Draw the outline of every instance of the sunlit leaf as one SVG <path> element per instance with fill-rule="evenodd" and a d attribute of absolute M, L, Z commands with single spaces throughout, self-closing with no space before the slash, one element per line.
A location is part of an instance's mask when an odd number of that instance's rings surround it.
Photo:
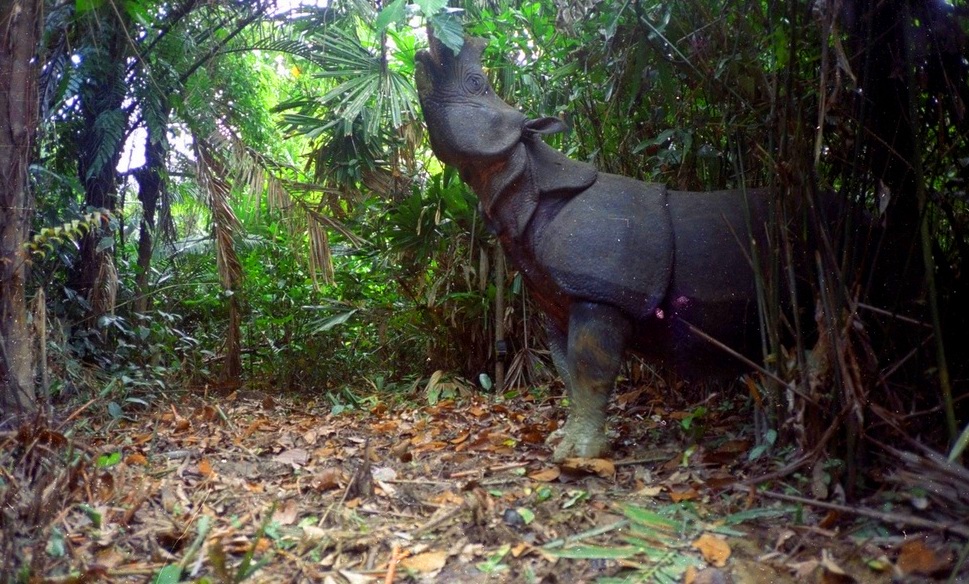
<path fill-rule="evenodd" d="M 435 37 L 455 54 L 459 53 L 464 44 L 464 35 L 463 28 L 456 14 L 450 13 L 443 13 L 429 19 Z"/>
<path fill-rule="evenodd" d="M 405 9 L 407 2 L 406 0 L 395 0 L 383 8 L 378 15 L 375 22 L 375 27 L 378 32 L 384 30 L 391 24 L 395 24 L 403 22 L 405 17 Z"/>

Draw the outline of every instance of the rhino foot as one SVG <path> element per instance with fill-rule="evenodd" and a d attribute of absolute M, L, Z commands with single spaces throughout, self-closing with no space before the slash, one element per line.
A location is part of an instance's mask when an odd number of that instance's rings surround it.
<path fill-rule="evenodd" d="M 568 458 L 601 458 L 609 452 L 609 441 L 603 424 L 594 425 L 575 423 L 570 419 L 563 427 L 550 434 L 545 443 L 552 444 L 558 442 L 553 451 L 552 462 L 561 462 Z"/>

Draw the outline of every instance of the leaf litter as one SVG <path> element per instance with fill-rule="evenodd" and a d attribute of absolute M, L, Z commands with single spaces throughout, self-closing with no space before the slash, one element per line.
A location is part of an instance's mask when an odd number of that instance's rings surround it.
<path fill-rule="evenodd" d="M 966 582 L 966 537 L 957 517 L 946 524 L 946 509 L 910 514 L 910 501 L 932 506 L 930 498 L 902 488 L 850 506 L 834 500 L 816 501 L 807 496 L 816 477 L 774 473 L 791 461 L 751 456 L 750 426 L 724 408 L 665 410 L 662 397 L 641 389 L 619 396 L 613 411 L 615 459 L 569 460 L 554 466 L 542 438 L 556 429 L 564 411 L 560 404 L 526 395 L 511 399 L 474 395 L 425 404 L 401 403 L 399 396 L 376 397 L 369 409 L 333 414 L 325 397 L 273 395 L 244 389 L 220 398 L 189 395 L 126 419 L 95 422 L 93 416 L 71 431 L 36 420 L 2 437 L 0 552 L 7 561 L 0 581 L 63 582 L 315 582 L 338 583 L 425 582 L 636 582 L 705 583 L 866 582 Z M 776 476 L 752 486 L 749 478 Z M 921 514 L 923 525 L 908 522 Z M 695 427 L 702 410 L 702 432 Z"/>

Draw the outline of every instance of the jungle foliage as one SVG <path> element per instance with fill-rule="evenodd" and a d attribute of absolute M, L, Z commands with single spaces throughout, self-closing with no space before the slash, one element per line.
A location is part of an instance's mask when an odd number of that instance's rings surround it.
<path fill-rule="evenodd" d="M 34 354 L 37 394 L 46 400 L 111 388 L 115 408 L 136 389 L 163 392 L 175 387 L 235 387 L 242 384 L 328 393 L 336 408 L 355 404 L 371 388 L 412 388 L 438 371 L 491 388 L 498 360 L 507 368 L 506 386 L 540 382 L 546 374 L 541 323 L 512 268 L 505 269 L 469 188 L 428 153 L 413 85 L 414 54 L 426 41 L 425 25 L 455 44 L 463 31 L 490 39 L 486 57 L 501 96 L 533 116 L 562 115 L 572 131 L 549 140 L 576 158 L 592 161 L 602 169 L 687 190 L 772 186 L 782 201 L 812 200 L 820 190 L 833 190 L 884 225 L 884 239 L 869 247 L 891 271 L 890 285 L 874 291 L 856 272 L 858 257 L 822 257 L 813 281 L 824 309 L 819 328 L 834 348 L 827 353 L 811 352 L 813 310 L 801 310 L 803 323 L 786 321 L 776 308 L 783 281 L 791 277 L 782 242 L 799 234 L 778 233 L 776 272 L 764 275 L 765 354 L 771 374 L 793 380 L 808 405 L 795 425 L 800 439 L 817 444 L 832 420 L 850 418 L 847 445 L 867 430 L 863 413 L 873 400 L 889 411 L 936 411 L 912 420 L 922 429 L 946 429 L 934 438 L 946 444 L 966 424 L 968 298 L 969 63 L 965 60 L 969 10 L 964 2 L 897 0 L 885 2 L 687 0 L 683 2 L 596 0 L 335 1 L 289 9 L 273 1 L 99 0 L 45 3 L 39 63 L 39 132 L 29 179 L 34 199 L 26 299 L 47 355 Z M 763 376 L 748 384 L 776 427 L 788 416 L 784 389 Z M 828 381 L 801 378 L 811 359 L 833 359 Z"/>

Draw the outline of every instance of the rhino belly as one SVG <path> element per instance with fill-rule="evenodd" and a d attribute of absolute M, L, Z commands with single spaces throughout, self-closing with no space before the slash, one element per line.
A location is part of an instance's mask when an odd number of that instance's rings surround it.
<path fill-rule="evenodd" d="M 618 307 L 636 320 L 645 320 L 652 316 L 663 301 L 670 283 L 673 263 L 673 235 L 664 187 L 644 183 L 623 177 L 602 173 L 590 188 L 567 200 L 551 218 L 533 223 L 532 241 L 536 259 L 547 270 L 550 280 L 571 299 L 605 303 Z"/>

